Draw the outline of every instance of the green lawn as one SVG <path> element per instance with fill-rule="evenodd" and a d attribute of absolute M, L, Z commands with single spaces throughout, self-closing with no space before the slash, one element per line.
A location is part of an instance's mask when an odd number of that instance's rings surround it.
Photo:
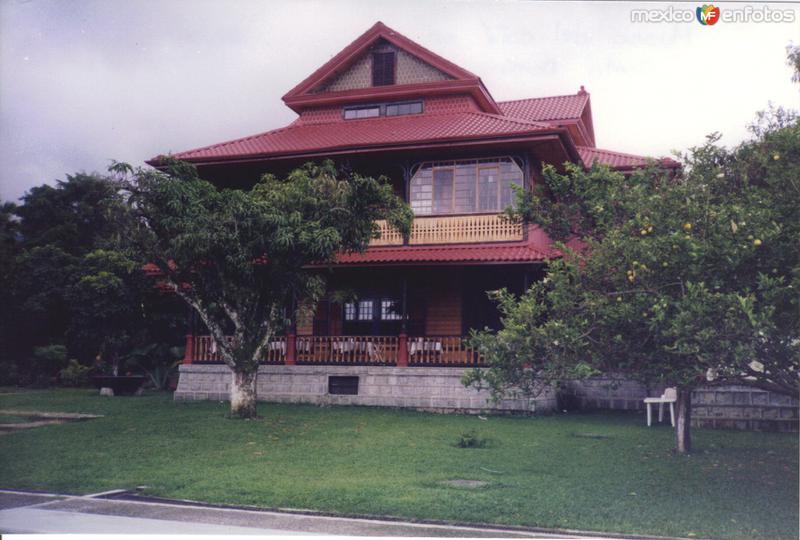
<path fill-rule="evenodd" d="M 694 430 L 696 452 L 688 457 L 672 453 L 672 431 L 664 426 L 646 428 L 642 416 L 618 414 L 580 414 L 530 418 L 441 415 L 372 408 L 261 404 L 262 421 L 226 420 L 224 403 L 172 403 L 170 394 L 104 398 L 87 389 L 0 394 L 0 409 L 60 411 L 104 414 L 103 418 L 0 435 L 0 486 L 84 493 L 146 485 L 148 494 L 212 502 L 324 510 L 337 512 L 666 535 L 746 539 L 796 539 L 798 535 L 798 435 L 707 430 Z M 485 448 L 459 448 L 454 445 L 460 434 L 474 429 L 489 441 Z M 484 480 L 490 485 L 477 489 L 446 487 L 439 482 L 452 479 Z"/>

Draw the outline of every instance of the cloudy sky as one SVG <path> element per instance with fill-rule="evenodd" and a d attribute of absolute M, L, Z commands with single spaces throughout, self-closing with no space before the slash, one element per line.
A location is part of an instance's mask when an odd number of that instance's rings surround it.
<path fill-rule="evenodd" d="M 474 1 L 338 1 L 152 0 L 84 1 L 0 0 L 0 199 L 15 199 L 35 184 L 51 183 L 75 171 L 104 171 L 111 158 L 137 164 L 156 154 L 183 150 L 280 127 L 296 117 L 279 99 L 283 94 L 378 20 L 480 76 L 497 101 L 576 92 L 582 83 L 591 92 L 597 142 L 601 148 L 658 156 L 702 142 L 705 134 L 720 130 L 731 145 L 746 136 L 745 127 L 769 102 L 797 109 L 800 97 L 785 61 L 785 47 L 800 37 L 800 4 L 769 4 L 768 9 L 794 9 L 796 23 L 721 23 L 704 27 L 697 23 L 631 23 L 631 8 L 666 9 L 670 3 Z M 673 9 L 694 10 L 699 3 L 675 4 Z M 721 9 L 742 9 L 746 4 L 722 3 Z"/>

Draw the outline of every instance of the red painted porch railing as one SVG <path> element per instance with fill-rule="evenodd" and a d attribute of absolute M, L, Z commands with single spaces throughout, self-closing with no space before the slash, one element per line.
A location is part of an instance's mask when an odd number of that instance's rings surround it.
<path fill-rule="evenodd" d="M 193 349 L 193 362 L 198 363 L 222 363 L 222 359 L 219 353 L 215 343 L 211 336 L 195 336 Z M 285 359 L 286 349 L 286 337 L 282 336 L 276 336 L 271 340 L 262 357 L 261 363 L 268 364 L 283 364 Z M 233 339 L 230 335 L 225 337 L 230 341 Z"/>
<path fill-rule="evenodd" d="M 475 349 L 468 346 L 466 338 L 459 336 L 426 336 L 422 337 L 408 337 L 408 366 L 480 366 L 484 364 L 483 360 Z"/>
<path fill-rule="evenodd" d="M 365 365 L 396 365 L 398 356 L 398 336 L 296 336 L 296 360 L 298 364 Z"/>
<path fill-rule="evenodd" d="M 395 365 L 399 367 L 412 366 L 453 366 L 482 366 L 484 361 L 475 350 L 467 346 L 465 337 L 459 336 L 432 336 L 416 337 L 396 336 L 299 336 L 295 337 L 294 358 L 296 364 L 315 365 Z M 192 342 L 191 361 L 197 363 L 223 363 L 211 336 L 194 336 Z M 285 336 L 274 337 L 260 362 L 266 364 L 290 364 L 289 358 L 291 345 Z"/>

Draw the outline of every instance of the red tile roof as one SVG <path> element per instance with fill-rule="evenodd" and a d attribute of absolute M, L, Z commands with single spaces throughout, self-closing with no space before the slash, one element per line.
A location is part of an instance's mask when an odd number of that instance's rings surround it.
<path fill-rule="evenodd" d="M 630 169 L 634 168 L 645 167 L 653 158 L 588 147 L 578 146 L 578 151 L 584 164 L 589 167 L 596 161 L 601 164 L 616 169 Z M 662 166 L 670 168 L 676 168 L 681 164 L 668 157 L 657 160 Z"/>
<path fill-rule="evenodd" d="M 223 158 L 278 155 L 316 151 L 328 151 L 343 148 L 364 147 L 442 141 L 533 133 L 548 130 L 552 127 L 547 124 L 480 112 L 458 112 L 445 114 L 428 114 L 311 124 L 296 122 L 286 127 L 247 137 L 175 154 L 174 158 L 193 160 L 212 160 L 216 158 Z"/>
<path fill-rule="evenodd" d="M 585 92 L 572 95 L 554 96 L 499 102 L 498 104 L 504 115 L 530 121 L 541 122 L 563 120 L 575 120 L 580 118 L 589 99 L 589 94 Z"/>

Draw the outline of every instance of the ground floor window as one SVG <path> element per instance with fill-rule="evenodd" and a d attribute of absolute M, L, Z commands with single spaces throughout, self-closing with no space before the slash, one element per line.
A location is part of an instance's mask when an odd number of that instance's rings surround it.
<path fill-rule="evenodd" d="M 344 334 L 349 335 L 394 335 L 399 332 L 399 325 L 402 320 L 402 305 L 399 298 L 379 296 L 377 297 L 362 298 L 355 302 L 348 302 L 343 305 Z"/>

